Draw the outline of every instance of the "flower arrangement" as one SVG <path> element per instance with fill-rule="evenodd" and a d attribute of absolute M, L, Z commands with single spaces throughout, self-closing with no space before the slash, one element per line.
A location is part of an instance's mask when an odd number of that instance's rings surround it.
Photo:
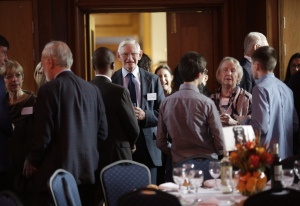
<path fill-rule="evenodd" d="M 265 145 L 260 146 L 258 138 L 254 138 L 256 139 L 252 141 L 248 141 L 242 144 L 237 142 L 236 146 L 237 150 L 230 153 L 230 161 L 232 165 L 240 169 L 240 178 L 236 189 L 244 195 L 250 195 L 263 190 L 265 188 L 267 180 L 265 173 L 264 175 L 265 166 L 272 164 L 273 160 L 273 156 L 267 151 Z"/>

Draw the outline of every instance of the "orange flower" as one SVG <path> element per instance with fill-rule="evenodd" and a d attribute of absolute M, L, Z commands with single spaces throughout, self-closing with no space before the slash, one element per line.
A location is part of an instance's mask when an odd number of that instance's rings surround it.
<path fill-rule="evenodd" d="M 251 155 L 249 159 L 250 163 L 250 167 L 255 168 L 259 167 L 260 161 L 260 157 L 258 155 L 254 154 L 255 155 Z"/>
<path fill-rule="evenodd" d="M 251 149 L 255 149 L 256 145 L 255 141 L 248 141 L 248 143 L 247 141 L 245 145 L 246 149 L 251 150 Z"/>

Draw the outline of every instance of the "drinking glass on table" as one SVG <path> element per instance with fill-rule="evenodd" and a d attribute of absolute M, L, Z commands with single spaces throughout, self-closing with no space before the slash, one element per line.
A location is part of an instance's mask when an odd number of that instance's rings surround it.
<path fill-rule="evenodd" d="M 195 165 L 191 163 L 185 163 L 187 164 L 183 164 L 182 167 L 185 168 L 185 172 L 186 176 L 184 183 L 184 186 L 186 186 L 188 190 L 189 193 L 190 189 L 190 177 L 192 173 L 190 172 L 194 169 Z"/>
<path fill-rule="evenodd" d="M 288 187 L 292 186 L 292 185 L 294 181 L 294 173 L 293 169 L 283 169 L 282 172 L 282 183 L 283 187 Z"/>
<path fill-rule="evenodd" d="M 177 191 L 181 192 L 185 189 L 182 187 L 186 178 L 186 175 L 185 168 L 181 167 L 176 167 L 174 168 L 173 169 L 173 179 L 176 185 L 177 184 L 179 186 L 179 190 Z"/>
<path fill-rule="evenodd" d="M 211 161 L 209 164 L 209 171 L 210 175 L 214 178 L 214 189 L 217 190 L 218 190 L 217 182 L 217 178 L 219 177 L 221 172 L 220 169 L 220 163 L 217 161 Z"/>
<path fill-rule="evenodd" d="M 193 190 L 195 190 L 195 193 L 199 193 L 198 192 L 199 187 L 201 187 L 204 179 L 203 171 L 202 170 L 192 169 L 189 174 L 190 189 Z"/>

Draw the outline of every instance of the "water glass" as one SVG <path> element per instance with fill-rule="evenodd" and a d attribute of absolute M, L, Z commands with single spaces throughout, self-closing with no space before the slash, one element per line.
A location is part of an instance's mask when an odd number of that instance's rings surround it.
<path fill-rule="evenodd" d="M 283 169 L 282 172 L 282 183 L 283 187 L 288 187 L 292 186 L 292 185 L 294 181 L 294 173 L 293 169 Z"/>
<path fill-rule="evenodd" d="M 176 185 L 177 184 L 179 187 L 179 191 L 180 193 L 183 189 L 184 191 L 183 185 L 185 181 L 186 177 L 186 175 L 185 168 L 181 167 L 175 167 L 177 168 L 173 168 L 173 179 Z"/>
<path fill-rule="evenodd" d="M 191 191 L 195 191 L 195 193 L 199 193 L 198 192 L 199 187 L 201 187 L 204 179 L 203 171 L 201 170 L 200 170 L 195 169 L 191 170 L 189 175 L 190 189 Z"/>

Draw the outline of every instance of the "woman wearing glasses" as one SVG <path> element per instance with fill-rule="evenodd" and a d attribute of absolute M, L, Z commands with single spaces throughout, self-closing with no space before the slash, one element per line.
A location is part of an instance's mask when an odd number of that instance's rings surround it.
<path fill-rule="evenodd" d="M 14 191 L 24 203 L 27 202 L 26 197 L 28 196 L 29 186 L 29 179 L 28 179 L 22 175 L 23 166 L 26 156 L 30 151 L 31 138 L 33 135 L 33 107 L 36 101 L 36 97 L 31 91 L 27 91 L 22 89 L 22 85 L 24 80 L 24 74 L 22 66 L 16 61 L 8 60 L 1 69 L 0 73 L 4 78 L 6 88 L 7 92 L 7 101 L 9 106 L 10 114 L 13 125 L 13 131 L 12 136 L 9 141 L 9 149 L 11 161 L 11 168 L 10 173 L 11 177 L 9 181 Z"/>
<path fill-rule="evenodd" d="M 238 124 L 236 117 L 239 116 L 244 116 L 251 115 L 252 96 L 250 93 L 238 86 L 242 78 L 243 74 L 243 70 L 238 60 L 234 58 L 230 57 L 225 57 L 221 62 L 216 72 L 216 78 L 221 85 L 217 92 L 211 95 L 211 99 L 215 102 L 216 106 L 219 111 L 221 120 L 223 126 L 233 126 Z"/>
<path fill-rule="evenodd" d="M 289 82 L 291 76 L 295 74 L 299 71 L 300 71 L 300 52 L 299 54 L 298 52 L 293 55 L 292 55 L 290 59 L 286 70 L 286 74 L 284 82 L 287 86 Z"/>

